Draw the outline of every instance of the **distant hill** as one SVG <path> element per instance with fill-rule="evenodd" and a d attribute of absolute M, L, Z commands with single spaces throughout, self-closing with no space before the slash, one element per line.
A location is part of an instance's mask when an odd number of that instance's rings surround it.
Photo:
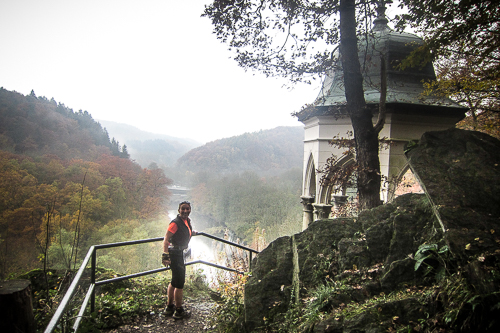
<path fill-rule="evenodd" d="M 50 154 L 65 160 L 80 158 L 91 160 L 103 154 L 111 154 L 118 157 L 129 158 L 127 151 L 114 140 L 110 140 L 109 135 L 92 117 L 87 111 L 81 111 L 75 112 L 61 103 L 57 103 L 53 98 L 49 101 L 45 96 L 37 97 L 33 91 L 29 95 L 25 96 L 14 91 L 9 91 L 1 87 L 0 92 L 0 149 L 17 154 L 26 154 L 37 156 Z"/>
<path fill-rule="evenodd" d="M 187 138 L 178 138 L 166 135 L 147 132 L 130 125 L 109 121 L 99 120 L 100 124 L 120 143 L 126 145 L 131 158 L 143 167 L 148 167 L 151 163 L 155 163 L 161 167 L 172 167 L 180 157 L 191 149 L 199 146 L 202 144 Z"/>
<path fill-rule="evenodd" d="M 298 127 L 278 127 L 274 129 L 250 133 L 214 141 L 192 150 L 187 153 L 178 160 L 177 167 L 186 170 L 193 172 L 205 171 L 219 173 L 239 173 L 245 171 L 254 171 L 259 174 L 280 172 L 296 168 L 302 168 L 303 158 L 303 148 L 304 128 Z"/>

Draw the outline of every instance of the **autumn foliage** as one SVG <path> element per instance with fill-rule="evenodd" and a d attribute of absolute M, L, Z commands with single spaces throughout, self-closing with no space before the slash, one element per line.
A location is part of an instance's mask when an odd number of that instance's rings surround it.
<path fill-rule="evenodd" d="M 102 239 L 103 228 L 114 229 L 118 223 L 123 230 L 138 221 L 148 221 L 166 211 L 169 194 L 167 186 L 173 182 L 159 169 L 151 170 L 142 168 L 129 158 L 125 146 L 121 147 L 117 141 L 109 139 L 107 132 L 86 112 L 75 112 L 61 104 L 43 97 L 39 98 L 33 94 L 26 96 L 0 88 L 0 276 L 6 277 L 10 274 L 21 272 L 40 266 L 40 262 L 71 268 L 80 255 L 84 255 L 89 246 Z"/>

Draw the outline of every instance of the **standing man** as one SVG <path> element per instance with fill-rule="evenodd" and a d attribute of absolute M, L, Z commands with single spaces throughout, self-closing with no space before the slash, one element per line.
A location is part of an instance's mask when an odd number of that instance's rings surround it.
<path fill-rule="evenodd" d="M 172 279 L 168 287 L 167 295 L 168 299 L 167 307 L 165 311 L 165 315 L 178 319 L 187 318 L 190 314 L 182 307 L 183 297 L 183 289 L 185 281 L 186 270 L 184 261 L 183 252 L 187 248 L 192 235 L 197 234 L 192 228 L 189 216 L 191 212 L 191 204 L 187 201 L 182 201 L 179 205 L 177 217 L 171 221 L 167 230 L 163 243 L 163 247 L 162 262 L 164 266 L 170 265 L 172 275 Z"/>

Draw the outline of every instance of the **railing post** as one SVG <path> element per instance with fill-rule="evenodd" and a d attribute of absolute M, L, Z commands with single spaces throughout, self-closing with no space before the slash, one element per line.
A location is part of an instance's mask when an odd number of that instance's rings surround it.
<path fill-rule="evenodd" d="M 95 287 L 96 268 L 96 254 L 97 250 L 98 249 L 94 248 L 92 253 L 91 266 L 91 285 L 94 285 Z M 91 293 L 90 307 L 90 311 L 91 313 L 95 312 L 95 289 L 94 287 L 92 294 Z"/>
<path fill-rule="evenodd" d="M 251 273 L 252 269 L 252 251 L 249 251 L 249 270 Z"/>

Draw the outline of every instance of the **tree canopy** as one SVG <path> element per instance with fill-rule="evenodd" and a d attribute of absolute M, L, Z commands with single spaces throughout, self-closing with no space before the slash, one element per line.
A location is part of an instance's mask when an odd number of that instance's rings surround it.
<path fill-rule="evenodd" d="M 402 28 L 409 25 L 425 34 L 426 48 L 430 49 L 435 57 L 442 56 L 448 56 L 460 52 L 464 58 L 474 57 L 479 65 L 484 67 L 484 77 L 493 78 L 500 78 L 500 8 L 498 1 L 470 0 L 451 1 L 445 0 L 401 0 L 400 7 L 407 7 L 408 13 L 397 17 L 397 27 Z"/>
<path fill-rule="evenodd" d="M 301 1 L 293 0 L 237 0 L 233 1 L 225 0 L 216 0 L 206 7 L 203 15 L 210 18 L 214 28 L 214 32 L 220 40 L 228 45 L 230 49 L 236 53 L 234 58 L 242 68 L 258 70 L 268 76 L 283 76 L 293 82 L 302 81 L 309 82 L 318 75 L 324 74 L 325 70 L 336 63 L 338 46 L 340 41 L 339 18 L 340 0 Z M 356 30 L 358 34 L 365 34 L 371 27 L 371 19 L 375 11 L 375 4 L 368 2 L 363 2 L 357 9 L 358 13 L 369 21 L 358 20 Z"/>
<path fill-rule="evenodd" d="M 500 111 L 500 7 L 497 1 L 464 0 L 458 1 L 434 0 L 402 0 L 399 6 L 407 8 L 408 13 L 396 17 L 397 28 L 401 29 L 410 25 L 424 36 L 425 44 L 414 52 L 413 56 L 407 59 L 405 66 L 418 65 L 425 61 L 434 60 L 438 81 L 427 83 L 427 87 L 429 92 L 446 96 L 469 108 L 472 121 L 467 118 L 462 127 L 479 130 L 495 135 L 494 124 L 498 127 L 498 116 L 492 113 Z M 430 58 L 422 54 L 432 54 Z"/>

